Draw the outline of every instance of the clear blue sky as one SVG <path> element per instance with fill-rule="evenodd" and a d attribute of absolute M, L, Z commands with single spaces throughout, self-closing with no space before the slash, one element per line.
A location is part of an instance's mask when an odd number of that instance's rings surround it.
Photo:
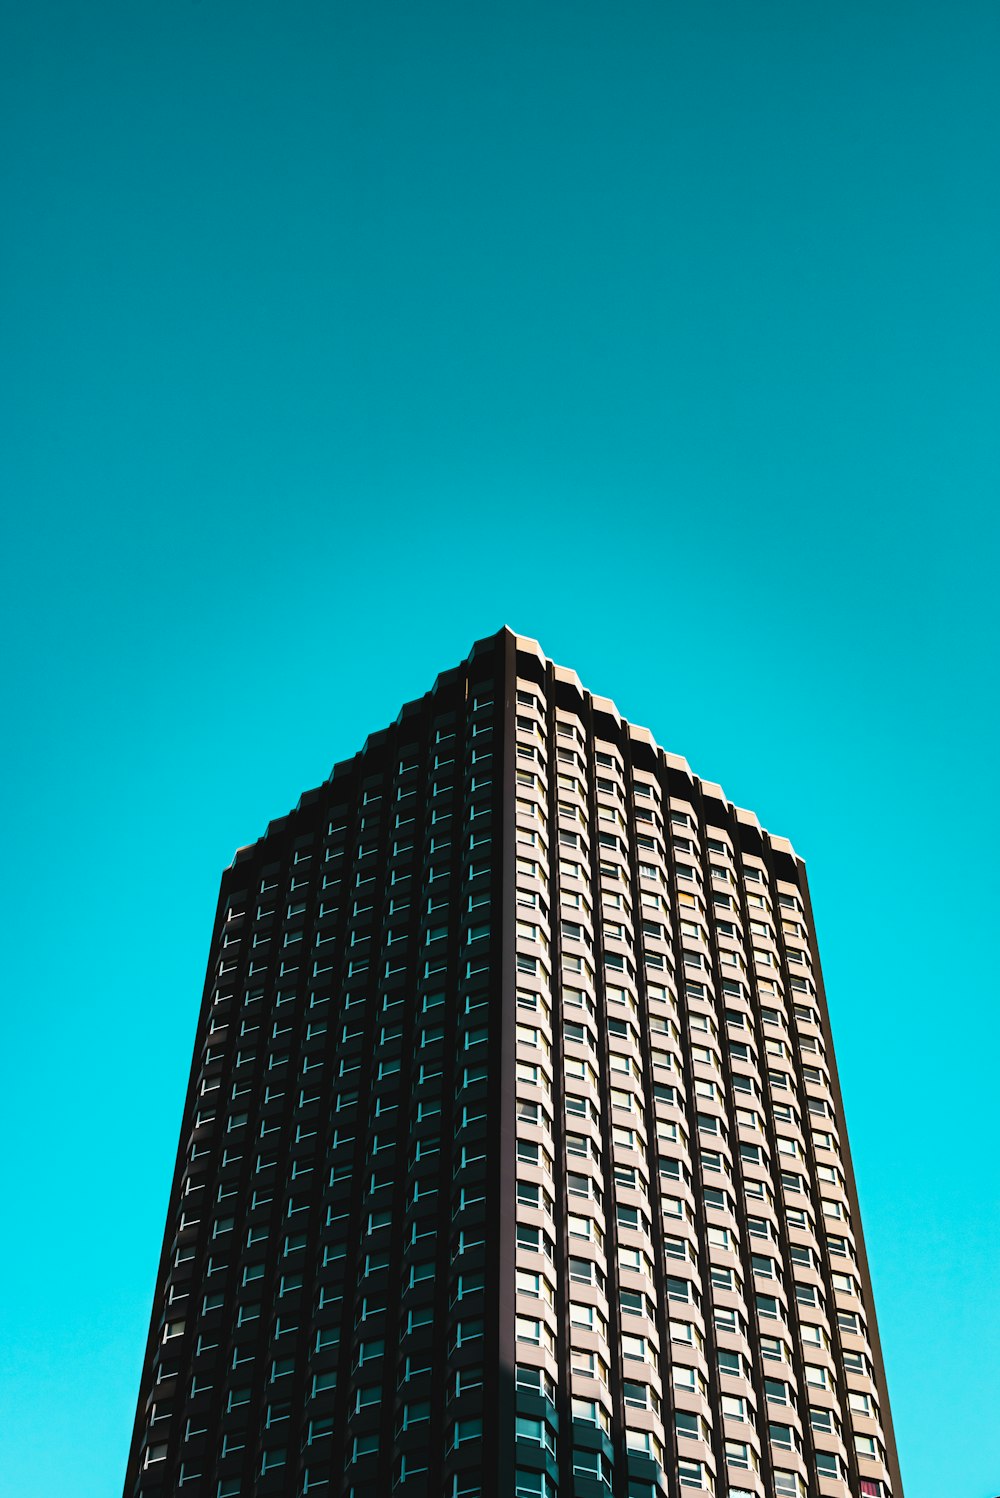
<path fill-rule="evenodd" d="M 992 1498 L 1000 1483 L 996 1166 L 996 585 L 1000 386 L 1000 10 L 992 3 L 491 0 L 487 3 L 6 3 L 0 16 L 3 239 L 0 243 L 0 474 L 5 665 L 2 1109 L 8 1230 L 0 1236 L 0 1473 L 16 1498 L 119 1498 L 219 874 L 233 854 L 484 634 L 510 622 L 793 842 L 809 863 L 908 1498 Z"/>

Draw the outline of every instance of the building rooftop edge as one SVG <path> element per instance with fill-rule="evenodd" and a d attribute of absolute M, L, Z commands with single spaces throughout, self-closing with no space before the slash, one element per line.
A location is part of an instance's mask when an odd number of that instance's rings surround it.
<path fill-rule="evenodd" d="M 536 639 L 521 634 L 505 624 L 499 633 L 513 634 L 517 649 L 535 655 L 545 666 L 550 666 L 556 679 L 568 682 L 589 697 L 595 709 L 612 717 L 621 728 L 627 730 L 630 737 L 644 742 L 660 755 L 667 767 L 688 775 L 701 785 L 703 793 L 721 801 L 743 825 L 748 825 L 767 837 L 776 850 L 786 853 L 798 862 L 803 862 L 788 838 L 767 832 L 754 812 L 729 800 L 720 784 L 709 781 L 692 771 L 686 758 L 667 750 L 658 743 L 652 731 L 643 725 L 635 724 L 623 717 L 612 700 L 590 692 L 582 685 L 576 672 L 560 666 L 546 655 Z"/>
<path fill-rule="evenodd" d="M 700 784 L 703 794 L 721 802 L 741 824 L 751 827 L 768 838 L 774 850 L 787 854 L 798 863 L 804 863 L 788 838 L 769 833 L 761 824 L 756 814 L 731 802 L 720 785 L 705 779 L 692 770 L 686 758 L 663 748 L 650 730 L 623 717 L 612 699 L 591 692 L 583 686 L 577 673 L 570 668 L 563 667 L 547 656 L 536 639 L 520 633 L 505 623 L 494 633 L 477 639 L 460 665 L 468 665 L 482 647 L 504 636 L 512 637 L 517 651 L 534 656 L 543 667 L 551 668 L 554 679 L 590 699 L 593 708 L 611 718 L 629 737 L 645 744 L 659 756 L 666 767 L 689 777 Z M 342 773 L 382 735 L 388 731 L 388 726 L 367 735 L 361 750 L 336 762 L 324 784 L 329 784 L 338 773 Z M 455 667 L 438 673 L 430 690 L 404 703 L 397 714 L 393 726 L 401 726 L 407 716 L 437 689 L 443 678 Z M 230 866 L 234 865 L 241 855 L 249 852 L 283 821 L 284 817 L 272 819 L 262 837 L 237 849 Z M 300 796 L 296 809 L 318 788 L 311 788 Z"/>

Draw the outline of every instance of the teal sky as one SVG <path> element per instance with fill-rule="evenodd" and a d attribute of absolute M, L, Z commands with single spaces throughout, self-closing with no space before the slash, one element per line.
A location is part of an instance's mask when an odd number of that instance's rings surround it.
<path fill-rule="evenodd" d="M 0 607 L 4 611 L 2 1103 L 8 1230 L 0 1236 L 0 1473 L 17 1498 L 119 1498 L 218 881 L 231 856 L 485 634 L 509 622 L 792 841 L 809 866 L 908 1498 L 992 1498 L 1000 1486 L 996 1029 L 997 504 L 1000 469 L 1000 9 L 988 1 L 736 4 L 686 0 L 302 3 L 0 3 L 0 497 Z"/>

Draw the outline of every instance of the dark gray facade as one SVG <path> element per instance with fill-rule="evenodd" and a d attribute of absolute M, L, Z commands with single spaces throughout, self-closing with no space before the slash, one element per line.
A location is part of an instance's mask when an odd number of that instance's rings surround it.
<path fill-rule="evenodd" d="M 125 1489 L 134 1495 L 390 1494 L 406 1498 L 646 1498 L 701 1489 L 728 1498 L 902 1498 L 889 1410 L 804 868 L 792 849 L 556 666 L 531 641 L 505 631 L 486 640 L 237 859 L 223 877 Z"/>

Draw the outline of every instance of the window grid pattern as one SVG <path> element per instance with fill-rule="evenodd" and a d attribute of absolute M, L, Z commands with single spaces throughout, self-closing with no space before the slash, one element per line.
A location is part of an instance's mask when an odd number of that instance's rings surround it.
<path fill-rule="evenodd" d="M 856 1234 L 835 1105 L 807 894 L 799 860 L 676 758 L 663 755 L 563 673 L 520 654 L 516 702 L 517 781 L 518 1469 L 543 1474 L 552 1491 L 651 1495 L 689 1487 L 721 1494 L 891 1495 L 892 1489 Z"/>
<path fill-rule="evenodd" d="M 126 1497 L 328 1494 L 410 1498 L 648 1498 L 700 1490 L 728 1498 L 902 1498 L 804 869 L 792 850 L 559 668 L 505 630 L 452 671 L 235 860 L 223 878 L 125 1488 Z"/>
<path fill-rule="evenodd" d="M 487 1197 L 497 1193 L 495 1162 L 488 1159 L 491 1059 L 498 1046 L 495 864 L 501 788 L 495 762 L 500 717 L 494 674 L 502 657 L 495 645 L 439 680 L 433 693 L 407 710 L 251 849 L 242 850 L 224 878 L 125 1492 L 151 1496 L 188 1490 L 200 1495 L 310 1493 L 481 1494 L 484 1387 L 496 1382 L 496 1305 L 487 1298 Z"/>

